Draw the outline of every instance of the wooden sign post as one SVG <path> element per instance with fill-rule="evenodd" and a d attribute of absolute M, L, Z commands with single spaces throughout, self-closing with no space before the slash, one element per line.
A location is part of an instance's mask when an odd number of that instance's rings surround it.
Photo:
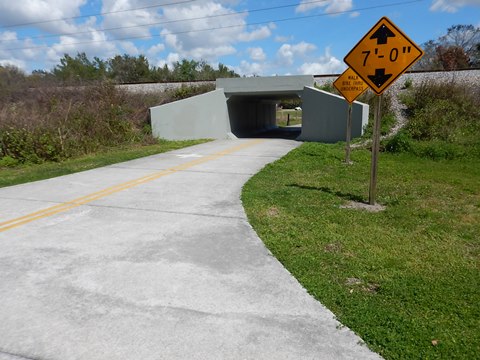
<path fill-rule="evenodd" d="M 423 55 L 423 51 L 412 41 L 392 22 L 387 18 L 383 16 L 347 55 L 344 59 L 345 63 L 351 67 L 369 86 L 378 95 L 375 105 L 375 119 L 373 136 L 372 153 L 371 175 L 369 195 L 369 205 L 375 205 L 376 201 L 376 195 L 377 173 L 379 150 L 381 117 L 381 95 L 391 84 Z"/>

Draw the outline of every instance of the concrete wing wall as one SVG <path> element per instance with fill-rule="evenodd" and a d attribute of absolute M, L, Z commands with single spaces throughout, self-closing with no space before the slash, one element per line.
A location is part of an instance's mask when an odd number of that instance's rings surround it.
<path fill-rule="evenodd" d="M 346 140 L 346 130 L 348 103 L 340 96 L 336 95 L 311 87 L 305 87 L 302 98 L 303 102 L 302 107 L 303 112 L 302 117 L 302 132 L 298 140 L 325 142 L 331 143 Z M 362 136 L 364 128 L 368 122 L 369 105 L 358 102 L 354 102 L 352 106 L 352 138 Z"/>
<path fill-rule="evenodd" d="M 208 93 L 155 107 L 150 108 L 151 121 L 153 136 L 169 140 L 180 140 L 210 138 L 217 139 L 226 139 L 231 131 L 225 96 L 223 90 L 219 89 Z"/>

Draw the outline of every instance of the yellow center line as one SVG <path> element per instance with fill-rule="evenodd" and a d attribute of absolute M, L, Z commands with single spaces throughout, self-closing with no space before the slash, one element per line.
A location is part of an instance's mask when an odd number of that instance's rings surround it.
<path fill-rule="evenodd" d="M 102 190 L 59 204 L 19 217 L 5 221 L 0 223 L 0 232 L 15 228 L 33 221 L 54 215 L 60 213 L 105 197 L 112 194 L 152 181 L 165 176 L 173 174 L 179 171 L 185 170 L 197 165 L 214 160 L 240 150 L 263 142 L 265 140 L 254 140 L 235 146 L 214 154 L 206 156 L 202 158 L 193 160 L 184 164 L 178 165 L 168 169 L 148 175 L 126 182 L 106 188 Z"/>

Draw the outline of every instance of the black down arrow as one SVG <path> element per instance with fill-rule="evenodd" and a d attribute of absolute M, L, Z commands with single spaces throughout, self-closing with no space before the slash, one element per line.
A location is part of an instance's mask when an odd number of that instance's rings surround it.
<path fill-rule="evenodd" d="M 383 23 L 382 26 L 369 38 L 372 39 L 377 39 L 377 45 L 387 44 L 388 39 L 389 37 L 393 37 L 397 36 L 385 25 Z"/>
<path fill-rule="evenodd" d="M 375 75 L 368 75 L 368 78 L 379 88 L 380 88 L 389 80 L 392 75 L 393 74 L 385 74 L 385 69 L 376 69 L 375 71 Z"/>

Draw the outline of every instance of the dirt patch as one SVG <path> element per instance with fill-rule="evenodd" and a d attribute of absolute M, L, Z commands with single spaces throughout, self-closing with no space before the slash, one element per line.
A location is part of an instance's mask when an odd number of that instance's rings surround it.
<path fill-rule="evenodd" d="M 275 207 L 270 207 L 270 208 L 266 210 L 266 215 L 269 217 L 278 217 L 280 213 L 279 209 Z"/>
<path fill-rule="evenodd" d="M 382 205 L 378 204 L 372 205 L 361 202 L 360 202 L 351 201 L 344 205 L 341 205 L 340 208 L 350 209 L 363 210 L 376 213 L 376 212 L 380 212 L 386 210 L 386 207 Z"/>

